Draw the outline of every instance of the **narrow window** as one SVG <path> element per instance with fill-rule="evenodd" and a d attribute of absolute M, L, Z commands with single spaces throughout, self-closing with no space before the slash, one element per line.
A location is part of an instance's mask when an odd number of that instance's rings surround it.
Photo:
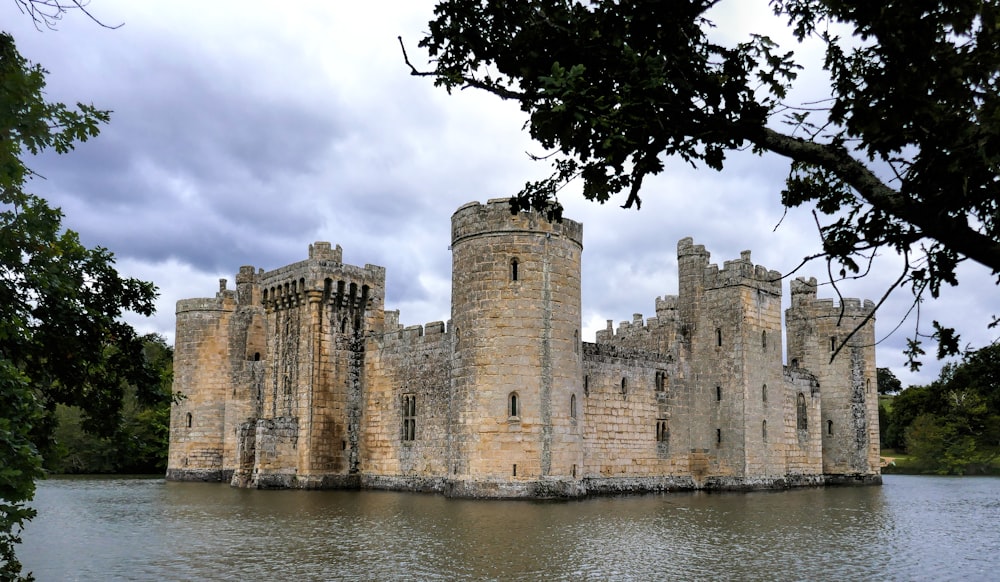
<path fill-rule="evenodd" d="M 765 419 L 763 422 L 762 420 L 762 438 L 764 442 L 767 442 L 768 435 L 767 434 L 767 423 Z"/>
<path fill-rule="evenodd" d="M 717 401 L 721 401 L 722 399 L 722 391 L 721 386 L 717 386 L 716 389 L 716 393 Z"/>
<path fill-rule="evenodd" d="M 657 420 L 656 437 L 657 442 L 663 442 L 665 443 L 669 441 L 669 430 L 666 418 Z"/>
<path fill-rule="evenodd" d="M 662 392 L 666 391 L 667 385 L 667 373 L 664 371 L 657 371 L 655 379 L 655 390 L 658 392 Z"/>
<path fill-rule="evenodd" d="M 763 383 L 762 390 L 762 400 L 763 402 L 767 402 L 768 398 L 767 389 L 767 385 Z"/>
<path fill-rule="evenodd" d="M 797 368 L 798 366 L 798 359 L 793 358 L 791 361 L 791 367 L 793 368 Z"/>
<path fill-rule="evenodd" d="M 259 352 L 255 352 L 253 360 L 256 361 L 260 361 L 260 354 Z"/>
<path fill-rule="evenodd" d="M 803 393 L 799 393 L 797 399 L 797 426 L 798 430 L 807 430 L 808 428 L 806 401 Z"/>
<path fill-rule="evenodd" d="M 518 271 L 519 263 L 517 258 L 513 258 L 510 263 L 511 273 L 511 281 L 518 281 L 519 275 Z"/>
<path fill-rule="evenodd" d="M 767 345 L 767 336 L 766 331 L 762 331 L 762 337 L 761 335 L 762 343 L 762 349 L 766 351 Z"/>
<path fill-rule="evenodd" d="M 717 428 L 716 431 L 716 443 L 717 445 L 721 444 L 722 438 L 721 428 Z"/>
<path fill-rule="evenodd" d="M 830 350 L 831 352 L 836 351 L 836 337 L 831 335 L 830 340 Z"/>
<path fill-rule="evenodd" d="M 573 337 L 574 345 L 574 353 L 579 353 L 580 342 L 579 337 L 579 331 L 575 329 L 574 334 L 574 339 Z"/>
<path fill-rule="evenodd" d="M 512 392 L 509 396 L 509 417 L 519 417 L 519 407 L 518 396 L 516 392 Z"/>
<path fill-rule="evenodd" d="M 716 345 L 721 347 L 722 345 L 722 333 L 721 328 L 717 328 L 716 331 Z"/>
<path fill-rule="evenodd" d="M 576 478 L 577 474 L 577 466 L 578 465 L 574 464 L 572 466 L 572 477 L 575 478 Z"/>
<path fill-rule="evenodd" d="M 623 396 L 623 398 L 627 396 L 627 378 L 623 377 L 621 381 L 621 392 Z"/>
<path fill-rule="evenodd" d="M 871 390 L 870 391 L 871 385 L 871 381 L 870 379 L 866 379 L 866 393 L 870 394 Z"/>
<path fill-rule="evenodd" d="M 515 478 L 517 475 L 517 465 L 515 464 L 513 464 L 513 469 L 512 474 Z"/>
<path fill-rule="evenodd" d="M 833 421 L 828 419 L 827 424 L 827 434 L 832 436 L 833 434 Z"/>
<path fill-rule="evenodd" d="M 585 375 L 584 378 L 584 392 L 585 396 L 589 396 L 589 375 Z"/>
<path fill-rule="evenodd" d="M 187 428 L 191 428 L 192 426 L 192 415 L 190 412 L 186 414 L 186 424 Z"/>
<path fill-rule="evenodd" d="M 403 441 L 415 441 L 416 405 L 416 397 L 412 394 L 403 395 L 402 406 L 402 430 L 401 432 Z"/>
<path fill-rule="evenodd" d="M 576 405 L 576 397 L 573 393 L 570 400 L 570 414 L 571 418 L 575 419 L 577 418 Z"/>

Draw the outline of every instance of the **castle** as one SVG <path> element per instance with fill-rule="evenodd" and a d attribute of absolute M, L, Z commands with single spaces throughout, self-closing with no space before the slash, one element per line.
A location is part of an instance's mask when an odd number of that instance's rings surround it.
<path fill-rule="evenodd" d="M 748 251 L 718 268 L 704 247 L 687 238 L 678 242 L 679 294 L 655 299 L 656 317 L 640 316 L 598 332 L 594 343 L 580 341 L 582 224 L 568 219 L 552 223 L 536 212 L 512 213 L 507 199 L 462 205 L 452 216 L 452 320 L 409 327 L 399 325 L 399 312 L 384 309 L 385 268 L 344 264 L 340 247 L 321 242 L 310 245 L 308 259 L 270 271 L 241 267 L 232 291 L 223 279 L 216 297 L 178 301 L 173 388 L 184 396 L 171 409 L 168 480 L 223 480 L 240 487 L 365 488 L 429 491 L 464 497 L 568 497 L 623 491 L 777 488 L 804 485 L 881 482 L 872 301 L 817 299 L 816 279 L 792 281 L 785 339 L 781 319 L 781 274 L 752 263 Z M 782 344 L 786 338 L 788 365 L 783 364 Z"/>

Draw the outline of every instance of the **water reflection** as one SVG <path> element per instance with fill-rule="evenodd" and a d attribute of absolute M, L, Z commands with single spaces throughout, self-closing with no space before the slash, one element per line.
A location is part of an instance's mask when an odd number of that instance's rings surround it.
<path fill-rule="evenodd" d="M 591 499 L 563 502 L 453 500 L 431 495 L 379 492 L 248 491 L 215 484 L 166 483 L 161 480 L 52 480 L 40 483 L 36 505 L 40 515 L 27 531 L 20 555 L 40 580 L 173 579 L 236 580 L 280 577 L 311 580 L 466 579 L 835 579 L 858 578 L 923 579 L 989 579 L 1000 567 L 1000 478 L 963 479 L 887 476 L 883 487 L 814 489 L 758 493 L 691 493 Z"/>

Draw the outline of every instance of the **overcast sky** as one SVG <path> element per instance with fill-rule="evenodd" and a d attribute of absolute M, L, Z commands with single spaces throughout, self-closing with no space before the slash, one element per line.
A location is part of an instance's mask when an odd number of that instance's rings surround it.
<path fill-rule="evenodd" d="M 117 30 L 102 29 L 78 13 L 68 16 L 55 31 L 37 31 L 11 1 L 0 0 L 0 22 L 13 34 L 24 57 L 48 69 L 48 97 L 53 100 L 91 103 L 114 113 L 100 137 L 63 156 L 45 155 L 30 163 L 46 180 L 36 180 L 30 188 L 64 210 L 66 226 L 79 232 L 85 244 L 111 248 L 123 274 L 153 281 L 161 290 L 156 317 L 130 319 L 142 332 L 162 332 L 172 343 L 177 299 L 214 296 L 220 277 L 231 281 L 241 264 L 269 270 L 305 258 L 309 243 L 320 240 L 342 245 L 346 263 L 387 267 L 387 309 L 401 309 L 401 323 L 412 325 L 450 318 L 450 215 L 462 203 L 512 195 L 527 181 L 545 176 L 549 167 L 529 160 L 526 152 L 541 153 L 521 129 L 525 119 L 516 107 L 472 89 L 449 95 L 426 78 L 410 77 L 396 38 L 402 35 L 416 65 L 427 61 L 416 45 L 432 15 L 434 2 L 411 0 L 358 2 L 300 1 L 295 3 L 173 0 L 92 0 L 90 11 L 108 24 L 125 23 Z M 677 293 L 676 240 L 691 235 L 720 265 L 749 248 L 754 262 L 787 273 L 820 247 L 810 209 L 793 209 L 785 218 L 778 198 L 789 164 L 779 157 L 742 154 L 730 158 L 723 173 L 670 161 L 666 175 L 645 182 L 641 212 L 586 202 L 570 188 L 560 196 L 568 217 L 584 222 L 583 291 L 585 341 L 608 320 L 632 320 L 632 313 L 654 316 L 654 297 Z M 923 305 L 921 318 L 958 324 L 964 340 L 979 345 L 995 337 L 985 326 L 1000 305 L 987 269 L 964 267 L 961 287 L 944 291 L 944 300 Z M 890 335 L 913 300 L 905 290 L 896 294 L 878 316 L 878 366 L 891 368 L 906 385 L 935 379 L 940 365 L 930 357 L 919 375 L 905 370 L 902 349 L 915 327 L 912 318 Z M 722 2 L 713 14 L 720 39 L 745 40 L 752 30 L 787 41 L 789 33 L 771 18 L 765 0 Z M 844 296 L 877 299 L 897 275 L 891 256 L 868 279 L 840 285 Z M 802 78 L 799 98 L 824 96 L 823 75 L 808 69 Z M 813 262 L 798 273 L 823 279 L 826 265 Z"/>

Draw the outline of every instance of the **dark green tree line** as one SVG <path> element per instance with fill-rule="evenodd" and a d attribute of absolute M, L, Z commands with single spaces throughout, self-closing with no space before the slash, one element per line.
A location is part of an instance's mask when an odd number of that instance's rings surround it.
<path fill-rule="evenodd" d="M 788 102 L 788 94 L 801 68 L 793 52 L 756 31 L 747 31 L 746 42 L 727 46 L 712 40 L 709 13 L 722 0 L 618 0 L 446 0 L 438 3 L 427 34 L 418 44 L 429 52 L 432 70 L 423 71 L 409 63 L 413 74 L 431 76 L 446 89 L 474 87 L 517 102 L 528 115 L 527 130 L 545 150 L 539 157 L 553 164 L 550 177 L 529 183 L 512 198 L 512 210 L 533 207 L 558 218 L 562 212 L 555 193 L 571 179 L 582 180 L 584 197 L 601 202 L 623 195 L 625 207 L 640 207 L 643 180 L 664 170 L 667 156 L 722 171 L 730 151 L 746 148 L 787 158 L 791 166 L 781 198 L 785 206 L 814 205 L 831 279 L 864 276 L 877 253 L 889 251 L 904 257 L 903 267 L 879 304 L 896 288 L 910 286 L 917 309 L 923 295 L 938 296 L 942 285 L 957 285 L 957 266 L 968 259 L 1000 273 L 1000 4 L 995 0 L 771 0 L 770 7 L 800 39 L 817 39 L 825 48 L 823 67 L 831 81 L 828 100 L 806 105 Z M 940 356 L 959 353 L 959 336 L 948 325 L 932 322 Z M 921 329 L 917 330 L 907 350 L 912 366 L 919 367 Z"/>
<path fill-rule="evenodd" d="M 148 315 L 153 312 L 155 289 L 152 284 L 121 276 L 115 269 L 113 256 L 106 248 L 85 248 L 76 233 L 63 227 L 61 212 L 25 190 L 33 173 L 24 160 L 47 149 L 66 154 L 78 142 L 97 136 L 100 124 L 108 121 L 108 113 L 80 103 L 73 107 L 44 100 L 45 70 L 26 61 L 19 53 L 11 36 L 0 32 L 0 580 L 17 579 L 22 573 L 14 552 L 21 528 L 34 514 L 27 504 L 34 495 L 34 480 L 42 476 L 42 453 L 51 447 L 55 410 L 60 404 L 79 408 L 83 428 L 98 435 L 112 435 L 118 426 L 126 386 L 134 386 L 138 400 L 148 402 L 162 399 L 159 377 L 143 356 L 143 341 L 123 319 L 125 311 Z"/>
<path fill-rule="evenodd" d="M 905 450 L 915 458 L 918 468 L 930 472 L 950 474 L 972 474 L 992 471 L 991 465 L 1000 458 L 1000 344 L 995 344 L 966 355 L 960 363 L 945 365 L 936 381 L 927 386 L 908 387 L 893 398 L 883 437 L 883 446 Z"/>
<path fill-rule="evenodd" d="M 144 357 L 160 377 L 159 391 L 162 397 L 152 402 L 140 401 L 136 386 L 125 386 L 122 410 L 119 424 L 110 436 L 101 436 L 83 430 L 83 412 L 78 407 L 58 405 L 55 410 L 55 425 L 51 449 L 43 454 L 45 470 L 55 473 L 108 473 L 161 474 L 165 473 L 169 438 L 170 395 L 172 376 L 172 349 L 161 335 L 151 334 L 142 337 Z"/>

